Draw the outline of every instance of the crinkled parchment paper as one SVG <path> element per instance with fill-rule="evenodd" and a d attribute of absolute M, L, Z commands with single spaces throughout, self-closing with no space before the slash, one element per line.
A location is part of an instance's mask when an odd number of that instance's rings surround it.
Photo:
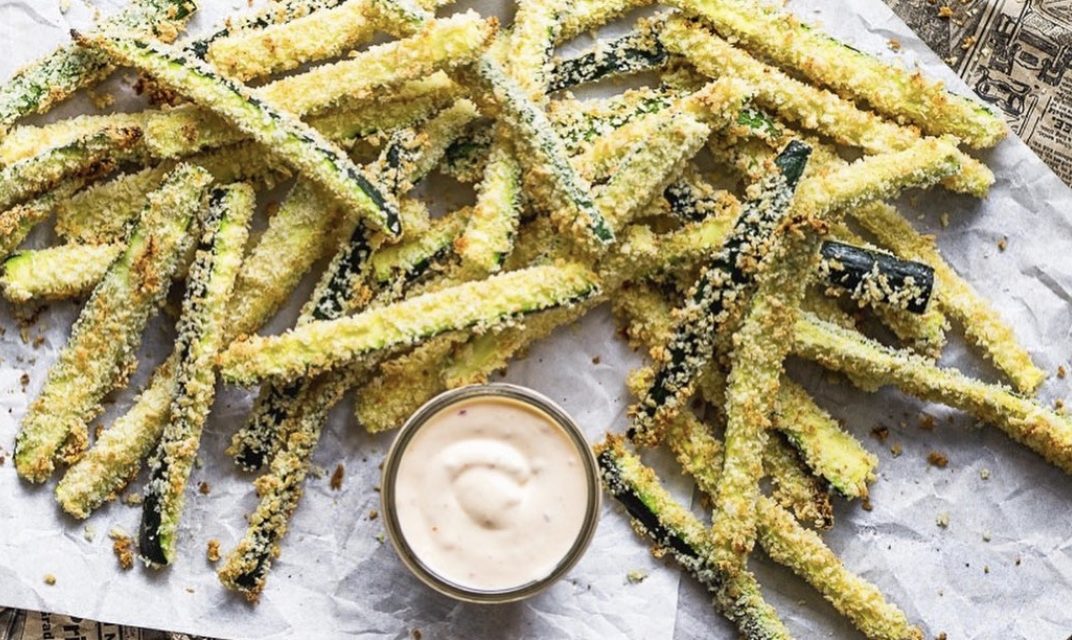
<path fill-rule="evenodd" d="M 437 596 L 408 575 L 388 545 L 379 541 L 378 467 L 392 436 L 370 437 L 351 426 L 348 403 L 335 412 L 314 460 L 327 474 L 310 480 L 260 605 L 254 608 L 222 589 L 204 555 L 207 540 L 217 538 L 226 552 L 234 546 L 256 501 L 247 477 L 236 470 L 222 451 L 252 401 L 244 390 L 224 388 L 216 403 L 191 484 L 210 483 L 209 496 L 191 491 L 181 533 L 179 561 L 167 571 L 119 570 L 106 532 L 115 526 L 135 534 L 140 511 L 119 502 L 104 507 L 85 524 L 65 517 L 51 500 L 51 486 L 32 487 L 18 480 L 11 461 L 0 467 L 0 605 L 52 611 L 136 626 L 179 630 L 218 637 L 404 637 L 417 628 L 427 637 L 680 638 L 736 637 L 692 582 L 653 559 L 609 504 L 589 553 L 564 581 L 530 602 L 501 607 L 465 606 Z M 870 513 L 855 504 L 840 506 L 836 528 L 824 536 L 850 567 L 876 583 L 932 636 L 944 631 L 951 638 L 1065 638 L 1072 628 L 1072 537 L 1072 480 L 996 430 L 940 407 L 925 407 L 894 392 L 861 395 L 802 363 L 792 363 L 792 373 L 881 457 Z M 1015 138 L 986 155 L 999 180 L 986 203 L 936 192 L 905 201 L 903 210 L 923 229 L 938 234 L 947 258 L 1003 312 L 1040 365 L 1051 372 L 1069 358 L 1072 278 L 1072 193 Z M 511 367 L 506 379 L 538 388 L 571 411 L 594 441 L 608 427 L 622 430 L 627 399 L 622 378 L 640 360 L 618 340 L 608 314 L 602 308 L 579 324 L 561 331 Z M 77 306 L 61 303 L 46 310 L 22 333 L 7 305 L 0 309 L 0 446 L 9 456 L 19 422 L 77 314 Z M 903 60 L 964 87 L 879 0 L 800 0 L 791 8 L 863 49 L 885 55 L 889 38 L 900 40 Z M 56 0 L 0 1 L 0 77 L 65 39 L 68 27 L 86 25 L 91 11 L 79 0 L 63 15 Z M 761 558 L 753 562 L 770 596 L 800 638 L 851 638 L 857 635 L 802 582 Z M 135 388 L 171 347 L 170 321 L 158 318 L 147 334 Z M 196 32 L 246 3 L 203 0 Z M 990 380 L 994 371 L 957 345 L 945 361 Z M 666 459 L 653 461 L 683 500 L 691 486 Z M 326 477 L 340 462 L 347 469 L 341 491 L 331 491 Z M 106 425 L 129 405 L 131 393 L 122 393 L 101 421 Z M 1068 381 L 1052 379 L 1042 394 L 1049 400 L 1066 395 Z M 942 471 L 924 461 L 930 450 L 944 451 L 951 463 Z M 889 425 L 892 438 L 883 446 L 867 434 L 877 424 Z M 917 425 L 922 409 L 939 418 L 939 428 L 928 432 Z M 93 109 L 81 98 L 60 109 L 62 116 Z M 296 311 L 290 307 L 268 330 L 280 331 L 293 321 Z M 649 573 L 639 585 L 626 582 L 631 569 Z M 47 230 L 39 230 L 31 241 L 46 244 Z M 950 227 L 938 227 L 940 213 L 949 213 Z M 936 525 L 939 514 L 948 514 L 948 529 Z M 45 573 L 57 577 L 54 587 L 44 584 Z M 889 452 L 894 443 L 904 450 L 897 458 Z M 110 85 L 129 84 L 129 72 Z M 999 252 L 998 241 L 1008 237 L 1008 248 Z"/>

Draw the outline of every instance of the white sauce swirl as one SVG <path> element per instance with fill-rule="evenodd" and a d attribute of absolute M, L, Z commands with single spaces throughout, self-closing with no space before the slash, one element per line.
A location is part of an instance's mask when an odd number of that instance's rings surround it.
<path fill-rule="evenodd" d="M 416 557 L 433 573 L 460 586 L 480 590 L 509 590 L 547 577 L 566 556 L 584 526 L 588 496 L 588 482 L 581 453 L 560 426 L 538 409 L 512 400 L 492 396 L 468 399 L 445 408 L 420 427 L 401 455 L 395 480 L 395 510 L 403 538 Z"/>

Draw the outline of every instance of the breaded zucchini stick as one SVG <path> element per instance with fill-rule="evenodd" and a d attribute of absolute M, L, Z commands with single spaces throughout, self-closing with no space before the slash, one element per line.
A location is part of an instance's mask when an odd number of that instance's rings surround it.
<path fill-rule="evenodd" d="M 0 209 L 5 209 L 48 191 L 67 179 L 82 176 L 100 176 L 115 169 L 116 163 L 129 157 L 141 138 L 140 130 L 131 128 L 123 129 L 108 128 L 3 168 L 0 172 Z"/>
<path fill-rule="evenodd" d="M 761 186 L 757 196 L 747 203 L 724 247 L 709 260 L 687 297 L 685 305 L 676 315 L 674 334 L 665 349 L 657 351 L 656 373 L 649 388 L 632 408 L 633 422 L 629 437 L 646 446 L 657 443 L 661 434 L 661 423 L 683 408 L 694 390 L 700 372 L 713 360 L 715 333 L 725 311 L 753 281 L 755 267 L 762 258 L 769 237 L 789 209 L 797 183 L 807 163 L 811 148 L 801 143 L 792 142 L 779 157 L 776 170 Z"/>
<path fill-rule="evenodd" d="M 361 215 L 375 227 L 393 238 L 402 232 L 396 205 L 384 196 L 380 191 L 343 152 L 309 126 L 253 97 L 250 91 L 217 75 L 211 68 L 199 61 L 189 59 L 176 51 L 163 45 L 120 36 L 83 36 L 78 37 L 78 42 L 104 52 L 119 62 L 131 65 L 147 73 L 160 82 L 222 116 L 298 170 L 308 179 L 318 184 L 347 207 L 350 212 Z"/>
<path fill-rule="evenodd" d="M 936 271 L 938 306 L 949 316 L 963 326 L 966 338 L 974 345 L 1006 375 L 1017 389 L 1024 393 L 1033 393 L 1045 379 L 1046 374 L 1033 363 L 1029 353 L 1017 341 L 1012 329 L 989 303 L 943 259 L 932 238 L 921 234 L 891 206 L 883 203 L 873 203 L 850 212 L 854 219 L 877 238 L 879 242 L 901 256 L 928 264 Z"/>
<path fill-rule="evenodd" d="M 818 535 L 802 527 L 792 515 L 769 498 L 761 495 L 757 501 L 757 515 L 760 544 L 773 560 L 789 568 L 807 582 L 869 638 L 887 640 L 922 640 L 922 632 L 910 624 L 902 610 L 887 601 L 876 587 L 848 570 Z M 667 439 L 679 462 L 696 481 L 699 488 L 712 498 L 718 494 L 723 446 L 690 412 L 683 412 L 672 422 Z"/>
<path fill-rule="evenodd" d="M 671 4 L 692 15 L 702 18 L 724 37 L 739 43 L 745 48 L 785 69 L 790 70 L 855 101 L 863 101 L 879 112 L 896 121 L 913 123 L 930 135 L 953 135 L 974 148 L 993 147 L 1007 134 L 1007 127 L 1002 119 L 980 102 L 948 92 L 942 83 L 923 79 L 918 72 L 885 62 L 874 56 L 855 49 L 829 36 L 820 29 L 804 23 L 788 11 L 753 0 L 674 0 Z"/>
<path fill-rule="evenodd" d="M 100 245 L 65 245 L 16 253 L 3 262 L 0 284 L 4 297 L 12 303 L 23 304 L 30 301 L 46 301 L 78 298 L 91 291 L 105 274 L 113 261 L 123 252 L 124 246 L 120 243 Z"/>
<path fill-rule="evenodd" d="M 548 107 L 548 115 L 559 134 L 569 155 L 575 156 L 588 148 L 590 144 L 636 119 L 668 108 L 674 101 L 676 96 L 661 89 L 629 89 L 620 95 L 583 101 L 563 100 L 552 101 Z"/>
<path fill-rule="evenodd" d="M 755 541 L 755 506 L 759 491 L 762 451 L 775 406 L 784 360 L 790 345 L 792 325 L 804 295 L 807 279 L 800 276 L 815 269 L 821 237 L 815 228 L 827 220 L 837 221 L 834 212 L 892 196 L 906 188 L 931 185 L 959 169 L 957 150 L 949 140 L 924 139 L 906 151 L 866 158 L 842 170 L 804 182 L 795 198 L 791 217 L 786 220 L 758 278 L 758 289 L 735 340 L 727 391 L 726 457 L 718 495 L 713 533 L 723 563 L 742 567 Z"/>
<path fill-rule="evenodd" d="M 861 149 L 871 155 L 903 150 L 919 139 L 919 131 L 896 124 L 857 107 L 852 101 L 843 99 L 833 93 L 797 80 L 777 69 L 763 63 L 727 42 L 694 20 L 690 20 L 679 14 L 670 17 L 658 36 L 670 52 L 683 56 L 704 74 L 713 77 L 733 77 L 743 80 L 755 88 L 754 99 L 758 105 L 775 113 L 785 120 L 824 135 L 841 144 Z M 960 159 L 962 168 L 960 174 L 944 182 L 951 189 L 984 198 L 994 180 L 993 174 L 984 164 L 964 154 Z"/>
<path fill-rule="evenodd" d="M 446 332 L 470 328 L 487 329 L 515 316 L 578 303 L 599 293 L 598 278 L 585 267 L 575 264 L 537 267 L 498 275 L 481 282 L 469 282 L 357 315 L 332 321 L 314 321 L 274 338 L 255 337 L 233 343 L 220 357 L 221 371 L 225 379 L 238 384 L 250 383 L 267 377 L 277 377 L 285 381 L 340 367 L 364 355 L 386 349 L 413 344 Z"/>
<path fill-rule="evenodd" d="M 715 608 L 737 626 L 743 637 L 752 640 L 789 639 L 790 635 L 773 608 L 763 600 L 759 585 L 752 574 L 745 570 L 727 573 L 718 562 L 707 531 L 701 522 L 686 508 L 677 503 L 659 482 L 654 472 L 643 464 L 637 456 L 627 451 L 621 438 L 612 434 L 595 448 L 605 489 L 625 507 L 638 534 L 650 538 L 654 544 L 653 552 L 658 556 L 668 554 L 713 594 Z"/>
<path fill-rule="evenodd" d="M 858 373 L 866 378 L 893 385 L 908 393 L 929 401 L 938 402 L 957 408 L 1000 428 L 1015 440 L 1027 446 L 1064 471 L 1072 474 L 1072 421 L 1000 385 L 987 384 L 970 378 L 953 369 L 940 367 L 916 355 L 888 348 L 855 332 L 841 328 L 810 315 L 796 321 L 792 337 L 792 352 L 835 370 Z"/>
<path fill-rule="evenodd" d="M 795 450 L 778 436 L 768 438 L 762 460 L 764 475 L 770 479 L 772 485 L 771 498 L 782 507 L 791 511 L 796 520 L 816 529 L 825 530 L 830 529 L 834 523 L 834 514 L 829 491 L 825 482 L 820 476 L 811 474 L 804 467 Z"/>
<path fill-rule="evenodd" d="M 239 183 L 212 190 L 200 240 L 187 280 L 187 287 L 177 331 L 176 345 L 179 361 L 169 420 L 149 466 L 149 479 L 145 486 L 139 538 L 139 555 L 150 565 L 158 567 L 171 564 L 175 557 L 179 524 L 185 500 L 185 489 L 199 448 L 202 429 L 214 399 L 216 378 L 214 360 L 227 334 L 228 304 L 242 260 L 256 197 L 251 186 Z"/>
<path fill-rule="evenodd" d="M 106 56 L 77 44 L 67 44 L 22 68 L 0 88 L 0 138 L 17 119 L 27 115 L 46 112 L 79 89 L 91 86 L 109 75 L 113 69 L 111 62 Z M 98 27 L 104 31 L 120 30 L 153 36 L 169 42 L 175 39 L 197 8 L 195 0 L 132 0 L 125 8 L 102 22 Z"/>
<path fill-rule="evenodd" d="M 108 129 L 127 129 L 142 130 L 151 111 L 130 113 L 118 113 L 103 115 L 81 115 L 42 125 L 21 125 L 14 128 L 0 141 L 0 165 L 7 166 L 39 155 L 50 149 L 64 146 L 77 140 Z"/>
<path fill-rule="evenodd" d="M 667 63 L 668 55 L 657 34 L 662 28 L 662 19 L 641 19 L 629 34 L 608 42 L 597 42 L 592 49 L 572 58 L 556 60 L 547 91 L 553 92 L 592 82 L 623 75 L 659 69 Z"/>
<path fill-rule="evenodd" d="M 152 194 L 122 256 L 114 262 L 87 302 L 73 328 L 68 342 L 49 371 L 43 389 L 22 420 L 22 428 L 16 440 L 15 464 L 20 477 L 40 483 L 51 475 L 56 457 L 67 442 L 82 449 L 86 441 L 88 422 L 100 412 L 100 402 L 107 393 L 127 382 L 145 323 L 162 301 L 177 267 L 189 224 L 201 206 L 204 192 L 211 179 L 208 173 L 195 167 L 183 165 L 177 168 L 161 188 Z"/>

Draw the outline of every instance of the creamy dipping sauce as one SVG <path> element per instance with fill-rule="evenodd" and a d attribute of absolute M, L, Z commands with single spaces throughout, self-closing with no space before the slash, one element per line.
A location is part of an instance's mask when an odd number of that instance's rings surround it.
<path fill-rule="evenodd" d="M 402 452 L 394 479 L 394 506 L 401 535 L 409 549 L 430 572 L 461 587 L 483 591 L 507 591 L 549 577 L 571 551 L 585 526 L 591 488 L 582 452 L 561 426 L 543 411 L 513 399 L 488 395 L 465 399 L 442 408 L 419 427 Z"/>

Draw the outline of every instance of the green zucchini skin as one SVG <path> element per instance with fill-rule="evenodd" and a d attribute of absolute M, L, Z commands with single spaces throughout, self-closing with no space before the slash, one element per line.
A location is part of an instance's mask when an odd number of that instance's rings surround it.
<path fill-rule="evenodd" d="M 178 527 L 184 504 L 185 490 L 199 447 L 201 433 L 215 395 L 215 373 L 214 360 L 227 332 L 228 303 L 241 262 L 255 203 L 255 195 L 250 185 L 237 184 L 212 190 L 199 244 L 187 281 L 187 289 L 175 348 L 179 361 L 170 418 L 150 464 L 149 479 L 145 488 L 139 538 L 139 553 L 146 562 L 157 567 L 171 564 L 175 556 Z"/>
<path fill-rule="evenodd" d="M 557 266 L 543 266 L 501 274 L 480 282 L 468 282 L 350 317 L 331 321 L 315 321 L 294 329 L 279 337 L 255 337 L 233 343 L 220 357 L 221 370 L 225 379 L 238 384 L 247 384 L 264 378 L 295 379 L 341 367 L 364 355 L 415 344 L 446 332 L 472 328 L 487 329 L 517 316 L 562 306 L 569 306 L 599 294 L 600 288 L 597 276 L 576 263 Z"/>
<path fill-rule="evenodd" d="M 107 128 L 99 132 L 82 137 L 64 145 L 50 149 L 34 157 L 28 158 L 0 170 L 0 209 L 4 209 L 48 191 L 68 179 L 93 178 L 109 173 L 116 168 L 117 163 L 134 155 L 141 137 L 141 129 L 129 128 Z"/>
<path fill-rule="evenodd" d="M 741 290 L 752 283 L 755 274 L 743 270 L 741 266 L 759 258 L 767 239 L 789 209 L 795 188 L 805 168 L 811 150 L 807 145 L 793 140 L 776 160 L 778 171 L 764 182 L 760 198 L 748 202 L 723 250 L 714 256 L 704 269 L 689 295 L 683 314 L 667 347 L 668 356 L 657 368 L 651 387 L 635 406 L 633 425 L 629 436 L 640 442 L 650 440 L 655 432 L 657 419 L 671 405 L 677 406 L 687 398 L 700 371 L 713 357 L 715 331 L 725 308 L 728 293 Z"/>
<path fill-rule="evenodd" d="M 669 55 L 657 37 L 658 23 L 644 28 L 637 29 L 626 35 L 604 44 L 598 44 L 591 50 L 576 57 L 557 61 L 550 77 L 548 92 L 560 91 L 580 85 L 618 76 L 659 69 L 666 65 Z"/>
<path fill-rule="evenodd" d="M 827 282 L 851 292 L 866 289 L 858 296 L 867 301 L 889 303 L 920 315 L 926 311 L 934 287 L 934 268 L 919 262 L 899 259 L 891 254 L 835 241 L 824 241 L 820 249 L 823 262 L 821 267 Z"/>
<path fill-rule="evenodd" d="M 0 88 L 0 136 L 21 117 L 46 112 L 78 90 L 95 84 L 111 73 L 113 67 L 109 59 L 97 51 L 73 43 L 60 47 L 38 60 L 22 68 Z M 126 8 L 103 22 L 99 27 L 104 30 L 131 30 L 173 40 L 198 7 L 194 0 L 132 0 Z"/>
<path fill-rule="evenodd" d="M 216 112 L 300 171 L 310 180 L 319 184 L 355 214 L 361 215 L 375 227 L 391 237 L 398 237 L 402 231 L 397 205 L 384 195 L 343 152 L 313 129 L 299 120 L 276 110 L 257 98 L 247 89 L 218 75 L 203 62 L 160 44 L 119 36 L 95 37 L 76 34 L 76 41 L 104 52 L 119 62 L 133 66 L 153 76 L 159 81 L 203 106 Z"/>
<path fill-rule="evenodd" d="M 68 342 L 49 371 L 43 389 L 22 420 L 22 428 L 16 440 L 15 464 L 20 476 L 33 482 L 42 482 L 52 474 L 55 460 L 70 437 L 75 446 L 84 445 L 88 424 L 101 410 L 100 402 L 108 392 L 125 383 L 146 322 L 162 302 L 178 265 L 189 225 L 201 206 L 204 193 L 211 180 L 209 173 L 195 167 L 181 164 L 151 197 L 121 256 L 112 264 L 104 278 L 94 290 L 75 324 Z"/>

